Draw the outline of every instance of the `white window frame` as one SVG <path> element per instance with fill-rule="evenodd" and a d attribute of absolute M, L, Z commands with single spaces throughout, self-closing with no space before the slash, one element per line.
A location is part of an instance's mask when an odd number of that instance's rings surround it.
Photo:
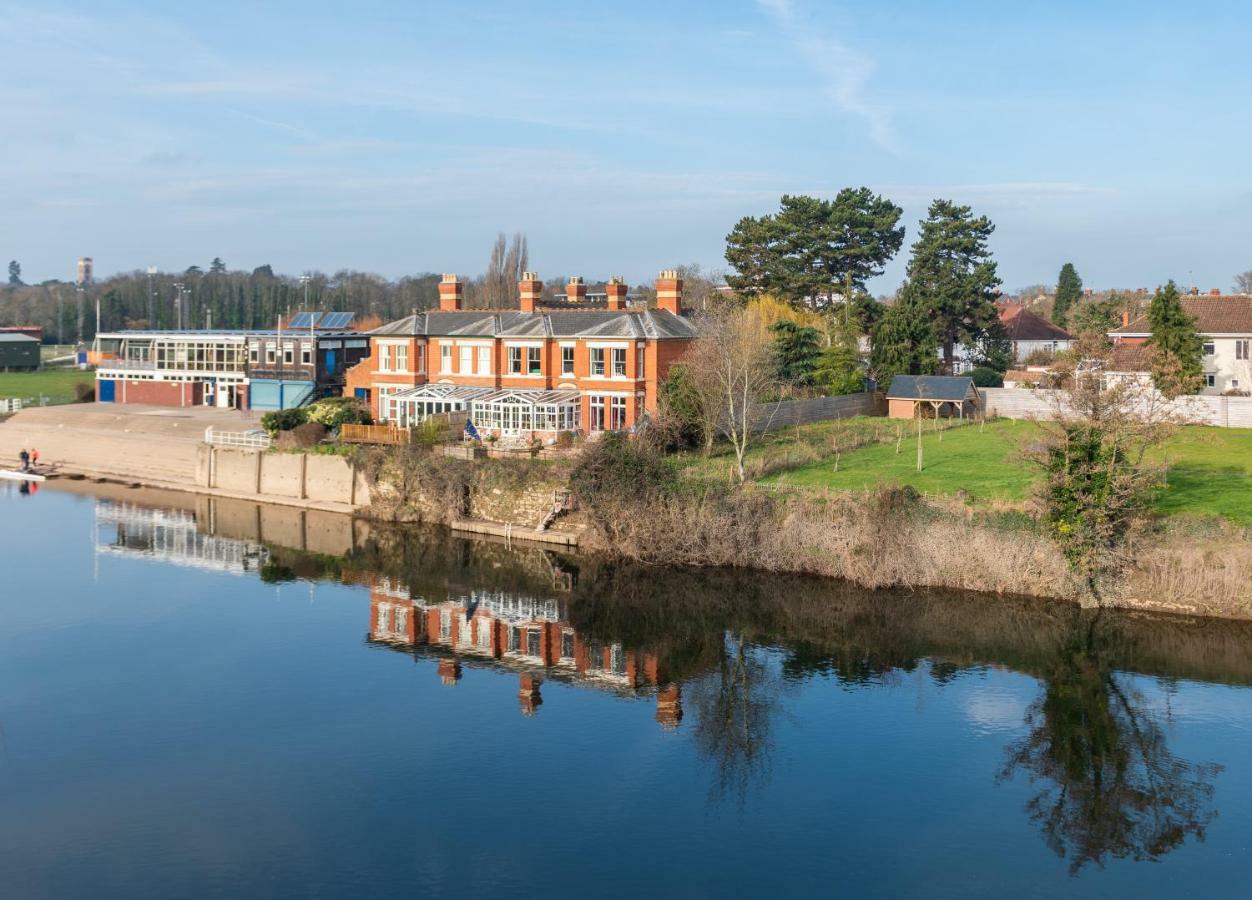
<path fill-rule="evenodd" d="M 575 358 L 576 352 L 576 343 L 564 342 L 559 345 L 561 353 L 561 375 L 564 377 L 571 377 L 575 376 L 576 366 Z"/>
<path fill-rule="evenodd" d="M 462 344 L 458 346 L 458 373 L 464 375 L 474 374 L 474 349 L 471 345 Z"/>
<path fill-rule="evenodd" d="M 452 374 L 452 368 L 453 350 L 452 343 L 440 343 L 440 374 Z"/>
<path fill-rule="evenodd" d="M 492 349 L 490 345 L 480 345 L 477 349 L 477 363 L 479 375 L 491 375 L 493 370 L 492 359 Z"/>

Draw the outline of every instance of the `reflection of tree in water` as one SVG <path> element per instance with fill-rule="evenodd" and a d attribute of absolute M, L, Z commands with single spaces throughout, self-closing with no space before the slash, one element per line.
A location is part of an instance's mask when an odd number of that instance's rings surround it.
<path fill-rule="evenodd" d="M 1040 789 L 1026 805 L 1032 820 L 1039 826 L 1049 847 L 1069 862 L 1072 874 L 1090 862 L 1102 865 L 1106 857 L 1155 860 L 1180 846 L 1189 835 L 1201 841 L 1216 812 L 1211 805 L 1214 779 L 1221 766 L 1186 762 L 1170 753 L 1160 718 L 1126 680 L 1115 673 L 1101 614 L 1081 613 L 1045 675 L 1045 693 L 1026 714 L 1031 733 L 1009 748 L 1008 760 L 1000 778 L 1008 779 L 1021 770 Z"/>
<path fill-rule="evenodd" d="M 772 753 L 773 719 L 781 710 L 782 678 L 760 650 L 749 647 L 741 637 L 727 636 L 718 662 L 710 671 L 685 686 L 684 695 L 696 716 L 693 738 L 698 752 L 711 763 L 715 775 L 709 796 L 718 801 L 732 794 L 741 807 L 753 783 L 763 783 L 768 774 Z"/>

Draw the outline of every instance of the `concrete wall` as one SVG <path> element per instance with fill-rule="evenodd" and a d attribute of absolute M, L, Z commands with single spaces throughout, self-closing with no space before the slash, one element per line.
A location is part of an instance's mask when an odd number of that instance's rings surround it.
<path fill-rule="evenodd" d="M 277 506 L 230 498 L 206 496 L 197 501 L 197 518 L 214 535 L 251 542 L 276 544 L 294 549 L 336 556 L 348 556 L 369 534 L 369 524 L 344 514 L 287 506 Z"/>
<path fill-rule="evenodd" d="M 881 398 L 874 391 L 855 394 L 778 402 L 760 405 L 755 412 L 759 425 L 767 431 L 795 425 L 851 417 L 859 415 L 880 415 L 884 412 Z"/>
<path fill-rule="evenodd" d="M 364 473 L 358 472 L 349 460 L 341 457 L 294 453 L 259 452 L 203 445 L 198 449 L 197 484 L 201 487 L 257 497 L 259 501 L 270 498 L 346 504 L 362 508 L 369 504 L 369 488 Z"/>
<path fill-rule="evenodd" d="M 1172 411 L 1189 422 L 1224 427 L 1252 427 L 1252 397 L 1231 397 L 1190 396 L 1179 398 L 1169 405 Z M 1013 388 L 984 388 L 980 390 L 988 415 L 1014 419 L 1048 419 L 1054 415 L 1054 391 Z"/>

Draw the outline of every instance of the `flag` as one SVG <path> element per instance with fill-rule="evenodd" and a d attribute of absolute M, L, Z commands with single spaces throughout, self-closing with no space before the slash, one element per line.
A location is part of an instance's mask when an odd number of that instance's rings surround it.
<path fill-rule="evenodd" d="M 471 438 L 475 440 L 481 440 L 481 436 L 471 421 L 468 418 L 465 425 L 465 433 Z"/>

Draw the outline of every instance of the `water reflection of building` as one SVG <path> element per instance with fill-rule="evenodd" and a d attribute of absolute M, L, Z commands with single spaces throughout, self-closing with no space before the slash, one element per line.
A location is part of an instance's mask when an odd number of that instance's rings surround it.
<path fill-rule="evenodd" d="M 682 718 L 680 688 L 669 683 L 665 664 L 655 652 L 625 647 L 621 642 L 593 640 L 577 632 L 569 623 L 566 602 L 555 598 L 539 598 L 502 591 L 476 590 L 442 599 L 427 599 L 386 578 L 378 578 L 371 592 L 370 642 L 408 651 L 419 657 L 439 657 L 438 675 L 445 684 L 453 684 L 460 678 L 462 664 L 516 671 L 519 676 L 519 703 L 524 714 L 531 715 L 542 702 L 541 683 L 546 679 L 632 696 L 656 695 L 658 722 L 667 727 L 676 727 Z"/>
<path fill-rule="evenodd" d="M 149 508 L 127 503 L 101 500 L 96 502 L 95 513 L 94 549 L 97 554 L 138 556 L 189 567 L 241 574 L 255 572 L 269 559 L 269 551 L 262 545 L 199 532 L 195 515 L 188 511 Z"/>

